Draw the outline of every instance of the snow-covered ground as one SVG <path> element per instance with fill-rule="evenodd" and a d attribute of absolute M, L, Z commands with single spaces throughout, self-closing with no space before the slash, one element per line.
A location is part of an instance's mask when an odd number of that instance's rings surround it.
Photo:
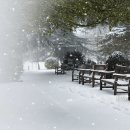
<path fill-rule="evenodd" d="M 102 91 L 99 90 L 99 85 L 92 89 L 91 84 L 79 85 L 77 81 L 73 82 L 71 80 L 71 73 L 67 71 L 67 74 L 63 75 L 55 75 L 53 70 L 41 70 L 39 71 L 25 72 L 22 77 L 22 82 L 2 83 L 0 85 L 0 130 L 56 130 L 115 130 L 130 130 L 130 103 L 127 99 L 127 94 L 125 94 L 114 96 L 112 89 L 105 89 Z"/>

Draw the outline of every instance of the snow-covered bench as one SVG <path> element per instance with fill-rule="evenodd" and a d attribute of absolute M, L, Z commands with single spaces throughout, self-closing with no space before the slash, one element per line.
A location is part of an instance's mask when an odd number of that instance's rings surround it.
<path fill-rule="evenodd" d="M 83 64 L 78 68 L 73 68 L 72 73 L 72 81 L 77 80 L 79 80 L 79 84 L 80 84 L 82 80 L 82 76 L 84 72 L 84 70 L 88 69 L 91 70 L 89 69 L 93 67 L 91 65 L 87 65 Z"/>
<path fill-rule="evenodd" d="M 92 87 L 94 87 L 97 80 L 99 81 L 101 78 L 101 74 L 100 76 L 99 69 L 101 71 L 102 70 L 106 70 L 107 66 L 107 64 L 96 64 L 95 66 L 94 64 L 94 69 L 91 69 L 91 71 L 88 70 L 88 72 L 83 74 L 82 77 L 82 83 L 84 86 L 84 83 L 88 83 L 88 80 L 90 84 L 92 81 Z"/>
<path fill-rule="evenodd" d="M 115 74 L 114 72 L 113 77 L 114 78 L 110 79 L 105 78 L 105 74 L 103 75 L 102 76 L 100 82 L 100 90 L 102 90 L 104 88 L 112 88 L 114 91 L 114 95 L 116 95 L 118 93 L 128 93 L 129 80 L 126 76 L 127 73 L 128 75 L 129 71 L 128 67 L 119 65 L 116 65 Z M 116 91 L 120 89 L 122 91 Z M 109 86 L 106 85 L 109 84 Z"/>
<path fill-rule="evenodd" d="M 91 83 L 91 79 L 92 75 L 91 69 L 87 69 L 83 70 L 80 80 L 80 81 L 82 84 L 83 86 L 84 84 L 85 83 Z"/>
<path fill-rule="evenodd" d="M 80 80 L 79 79 L 80 72 L 78 68 L 73 68 L 72 73 L 72 81 L 76 80 Z"/>
<path fill-rule="evenodd" d="M 58 74 L 56 75 L 61 74 L 65 74 L 65 71 L 63 67 L 61 66 L 59 67 L 55 67 L 55 74 Z"/>

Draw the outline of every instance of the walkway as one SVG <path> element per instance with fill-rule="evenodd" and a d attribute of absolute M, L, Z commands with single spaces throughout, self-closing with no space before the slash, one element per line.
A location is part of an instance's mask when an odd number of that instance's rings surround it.
<path fill-rule="evenodd" d="M 129 130 L 130 128 L 130 103 L 127 99 L 127 95 L 113 96 L 113 93 L 109 90 L 99 91 L 99 87 L 93 88 L 89 85 L 85 84 L 84 86 L 80 85 L 76 82 L 71 82 L 71 76 L 70 72 L 65 75 L 55 75 L 53 71 L 48 71 L 44 71 L 34 72 L 27 72 L 23 74 L 22 78 L 22 82 L 0 84 L 0 130 L 50 130 L 110 130 L 124 130 L 122 129 Z"/>

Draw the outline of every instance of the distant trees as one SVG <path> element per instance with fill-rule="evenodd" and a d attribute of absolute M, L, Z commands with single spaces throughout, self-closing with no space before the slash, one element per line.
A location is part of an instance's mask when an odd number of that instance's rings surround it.
<path fill-rule="evenodd" d="M 94 47 L 90 50 L 87 45 L 91 43 L 85 39 L 81 39 L 74 36 L 72 32 L 79 27 L 93 27 L 99 24 L 107 24 L 111 28 L 119 24 L 122 25 L 126 24 L 130 25 L 130 16 L 129 18 L 130 10 L 130 0 L 37 0 L 27 0 L 29 1 L 23 0 L 9 0 L 3 2 L 5 3 L 0 5 L 2 5 L 1 9 L 3 9 L 1 12 L 2 15 L 0 23 L 1 23 L 2 27 L 1 26 L 2 33 L 0 34 L 2 38 L 0 41 L 5 46 L 3 47 L 7 49 L 1 49 L 0 52 L 1 56 L 0 57 L 2 60 L 5 53 L 7 59 L 8 59 L 12 59 L 8 56 L 16 55 L 21 59 L 22 55 L 24 51 L 20 51 L 21 47 L 25 49 L 28 45 L 26 44 L 27 40 L 24 32 L 27 32 L 28 35 L 33 33 L 38 34 L 37 40 L 33 47 L 35 48 L 33 53 L 38 56 L 34 58 L 40 57 L 45 54 L 47 58 L 50 54 L 46 51 L 50 50 L 54 53 L 51 54 L 61 58 L 62 51 L 60 50 L 62 47 L 73 46 L 77 49 L 81 46 L 82 52 L 89 53 L 94 52 Z M 101 48 L 105 53 L 109 54 L 116 49 L 117 50 L 125 52 L 125 54 L 129 54 L 129 31 L 126 31 L 125 35 L 119 37 L 115 35 L 112 44 L 108 43 Z M 9 38 L 10 37 L 15 39 L 14 41 Z M 46 34 L 53 34 L 50 36 L 44 34 Z M 8 64 L 11 63 L 10 60 L 8 60 Z M 66 35 L 62 35 L 63 31 Z M 38 44 L 40 44 L 40 49 L 38 45 Z M 15 49 L 13 45 L 17 47 Z M 109 37 L 108 39 L 112 38 Z M 109 46 L 112 45 L 112 47 Z"/>
<path fill-rule="evenodd" d="M 43 35 L 43 37 L 41 33 L 34 33 L 30 34 L 28 44 L 28 50 L 26 54 L 25 58 L 27 57 L 33 61 L 42 60 L 46 59 L 47 57 L 54 56 L 58 58 L 59 58 L 59 60 L 63 61 L 63 56 L 69 51 L 78 51 L 83 53 L 86 57 L 90 55 L 88 54 L 92 54 L 96 52 L 95 51 L 94 47 L 90 47 L 96 44 L 92 43 L 90 43 L 90 41 L 86 38 L 80 38 L 73 34 L 75 33 L 71 32 L 65 32 L 59 29 L 58 29 L 50 35 Z M 89 47 L 87 46 L 88 44 L 89 46 Z"/>
<path fill-rule="evenodd" d="M 130 1 L 128 0 L 51 0 L 47 1 L 47 0 L 42 1 L 44 0 L 36 1 L 34 0 L 32 1 L 33 5 L 32 7 L 37 7 L 32 11 L 36 13 L 34 13 L 32 22 L 33 27 L 36 32 L 40 31 L 40 35 L 44 37 L 43 35 L 46 33 L 49 34 L 53 34 L 53 42 L 48 42 L 49 44 L 51 43 L 55 46 L 56 45 L 59 49 L 61 45 L 57 45 L 58 40 L 54 39 L 56 35 L 63 38 L 64 39 L 68 37 L 63 37 L 56 33 L 55 31 L 60 30 L 65 32 L 72 31 L 79 27 L 83 28 L 84 27 L 94 27 L 99 24 L 108 25 L 111 30 L 113 26 L 130 24 L 130 16 L 129 18 L 130 10 Z M 114 47 L 109 48 L 106 46 L 104 46 L 104 50 L 102 47 L 101 49 L 107 52 L 111 51 L 109 54 L 113 51 L 115 47 L 116 49 L 118 45 L 121 46 L 122 42 L 126 42 L 122 40 L 124 39 L 120 37 L 121 38 L 116 38 L 115 43 L 115 44 L 111 45 Z M 120 48 L 126 48 L 126 45 Z M 69 43 L 65 42 L 63 42 L 67 45 Z M 62 43 L 62 40 L 59 40 L 60 43 Z M 88 53 L 92 51 L 86 50 L 89 51 Z M 120 43 L 117 42 L 120 41 Z"/>
<path fill-rule="evenodd" d="M 44 10 L 42 10 L 41 15 L 42 19 L 40 25 L 45 25 L 45 23 L 48 23 L 48 26 L 50 30 L 50 32 L 58 28 L 71 31 L 76 28 L 79 27 L 83 27 L 94 26 L 98 24 L 107 24 L 111 27 L 110 28 L 118 24 L 122 24 L 120 23 L 126 24 L 130 24 L 130 16 L 129 18 L 130 10 L 130 1 L 128 0 L 56 0 L 58 1 L 53 0 L 52 1 L 50 4 L 50 6 Z"/>
<path fill-rule="evenodd" d="M 118 51 L 123 52 L 128 58 L 130 55 L 130 26 L 124 26 L 116 28 L 115 27 L 115 32 L 113 27 L 113 31 L 111 32 L 107 35 L 106 36 L 99 44 L 100 46 L 100 50 L 102 53 L 102 54 L 107 56 L 114 52 L 114 51 Z"/>
<path fill-rule="evenodd" d="M 48 37 L 48 39 L 51 44 L 52 48 L 54 48 L 54 52 L 53 54 L 61 60 L 63 60 L 63 56 L 69 51 L 79 51 L 85 54 L 86 53 L 88 52 L 86 51 L 92 51 L 90 50 L 86 47 L 84 46 L 89 43 L 86 42 L 88 42 L 87 39 L 83 38 L 80 38 L 74 35 L 73 32 L 65 32 L 59 29 L 60 30 L 57 30 Z"/>

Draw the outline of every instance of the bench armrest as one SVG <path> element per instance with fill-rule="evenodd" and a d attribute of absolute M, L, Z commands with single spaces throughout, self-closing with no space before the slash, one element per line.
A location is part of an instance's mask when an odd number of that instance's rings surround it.
<path fill-rule="evenodd" d="M 113 77 L 122 78 L 126 78 L 126 75 L 124 74 L 115 73 L 114 72 Z"/>

